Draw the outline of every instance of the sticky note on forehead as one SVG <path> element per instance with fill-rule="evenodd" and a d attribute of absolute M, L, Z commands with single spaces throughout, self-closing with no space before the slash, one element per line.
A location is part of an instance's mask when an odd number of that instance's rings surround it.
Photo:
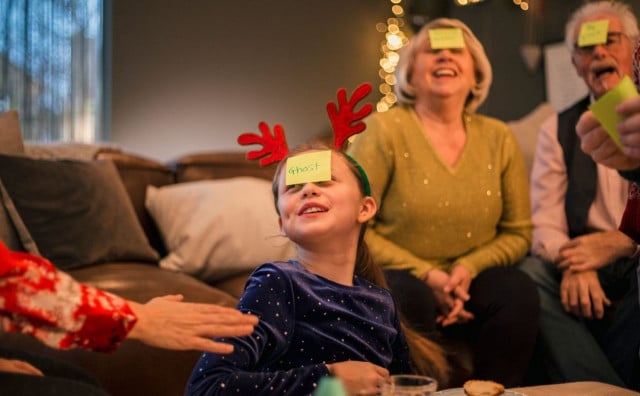
<path fill-rule="evenodd" d="M 577 43 L 579 47 L 589 46 L 594 45 L 606 43 L 607 39 L 609 20 L 598 20 L 594 21 L 586 22 L 582 24 L 580 30 Z"/>
<path fill-rule="evenodd" d="M 432 49 L 441 49 L 464 48 L 465 44 L 462 30 L 459 28 L 438 28 L 436 29 L 429 29 L 428 34 L 429 32 L 430 45 Z"/>
<path fill-rule="evenodd" d="M 331 180 L 331 162 L 332 154 L 330 150 L 324 150 L 322 151 L 312 152 L 299 155 L 288 158 L 286 164 L 285 169 L 286 173 L 285 180 L 286 185 L 300 184 L 325 181 Z"/>

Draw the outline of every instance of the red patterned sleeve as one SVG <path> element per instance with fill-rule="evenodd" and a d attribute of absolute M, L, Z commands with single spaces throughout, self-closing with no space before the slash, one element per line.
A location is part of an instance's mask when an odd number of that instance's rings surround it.
<path fill-rule="evenodd" d="M 44 343 L 54 348 L 65 349 L 77 347 L 104 352 L 113 350 L 118 347 L 135 324 L 137 319 L 126 300 L 102 290 L 79 283 L 67 274 L 58 270 L 46 259 L 26 253 L 9 251 L 0 241 L 0 318 L 3 327 L 6 331 L 30 334 Z"/>

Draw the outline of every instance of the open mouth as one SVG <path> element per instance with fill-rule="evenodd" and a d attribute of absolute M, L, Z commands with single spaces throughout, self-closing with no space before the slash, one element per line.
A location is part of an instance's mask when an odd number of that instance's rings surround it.
<path fill-rule="evenodd" d="M 617 70 L 615 67 L 611 66 L 607 66 L 607 67 L 598 68 L 594 69 L 594 73 L 597 78 L 601 78 L 606 76 L 610 74 L 617 74 Z"/>
<path fill-rule="evenodd" d="M 447 68 L 442 68 L 444 69 L 438 69 L 432 74 L 436 77 L 455 77 L 457 74 L 455 70 Z"/>
<path fill-rule="evenodd" d="M 327 212 L 327 208 L 324 207 L 316 204 L 311 204 L 307 205 L 304 205 L 301 209 L 298 214 L 301 215 L 311 214 Z"/>

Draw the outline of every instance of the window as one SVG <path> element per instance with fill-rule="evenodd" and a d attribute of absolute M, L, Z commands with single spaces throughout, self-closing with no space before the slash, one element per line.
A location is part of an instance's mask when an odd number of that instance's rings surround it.
<path fill-rule="evenodd" d="M 12 109 L 19 111 L 24 140 L 92 142 L 106 140 L 103 125 L 104 112 L 103 85 L 103 50 L 104 2 L 109 0 L 0 0 L 0 112 Z"/>

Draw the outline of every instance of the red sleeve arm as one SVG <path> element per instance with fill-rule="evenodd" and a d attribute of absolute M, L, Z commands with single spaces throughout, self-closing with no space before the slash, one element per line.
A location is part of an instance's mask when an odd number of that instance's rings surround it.
<path fill-rule="evenodd" d="M 57 270 L 53 264 L 44 258 L 26 253 L 9 251 L 0 241 L 0 316 L 3 328 L 7 331 L 30 334 L 44 343 L 54 348 L 65 349 L 77 347 L 99 351 L 110 351 L 118 347 L 138 320 L 125 299 L 90 286 L 79 283 L 66 273 Z"/>

